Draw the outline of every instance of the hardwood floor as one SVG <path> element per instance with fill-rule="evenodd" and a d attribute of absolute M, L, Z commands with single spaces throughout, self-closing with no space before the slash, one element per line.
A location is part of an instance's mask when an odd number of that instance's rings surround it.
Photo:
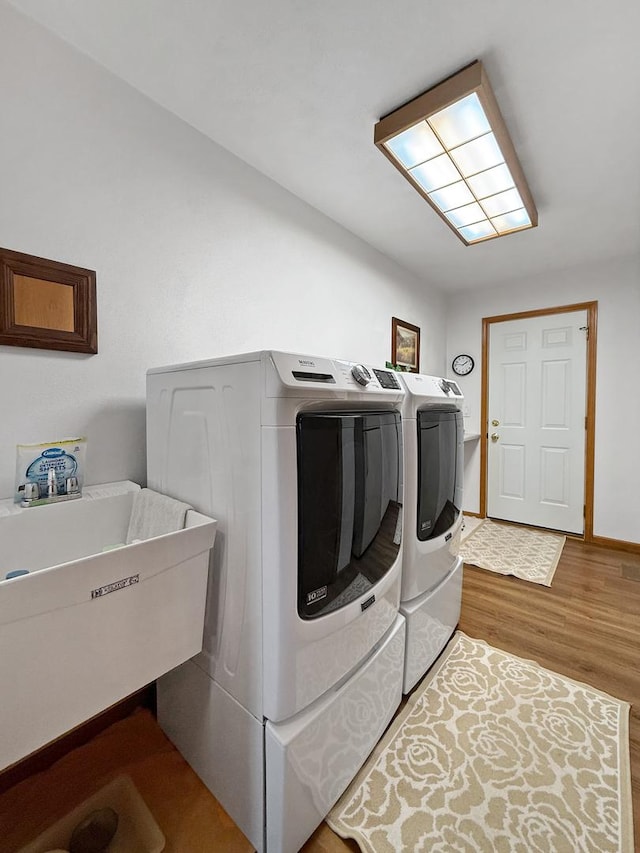
<path fill-rule="evenodd" d="M 546 667 L 592 685 L 631 703 L 630 738 L 636 841 L 640 842 L 640 556 L 567 540 L 551 589 L 513 578 L 500 576 L 469 566 L 465 567 L 460 630 L 519 656 L 534 659 Z M 20 783 L 0 796 L 0 847 L 8 853 L 14 851 L 115 775 L 129 773 L 167 837 L 166 853 L 249 853 L 251 846 L 158 728 L 148 712 L 140 712 L 108 729 L 86 745 L 74 750 L 50 768 Z M 353 853 L 359 849 L 352 841 L 343 841 L 323 823 L 303 847 L 303 853 Z"/>

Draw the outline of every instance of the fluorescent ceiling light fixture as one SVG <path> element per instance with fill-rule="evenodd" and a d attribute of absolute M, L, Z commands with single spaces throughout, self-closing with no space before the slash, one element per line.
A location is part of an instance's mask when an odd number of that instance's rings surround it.
<path fill-rule="evenodd" d="M 533 227 L 538 224 L 537 211 L 517 156 L 481 62 L 477 61 L 380 120 L 375 126 L 374 143 L 421 195 L 425 198 L 466 246 Z"/>

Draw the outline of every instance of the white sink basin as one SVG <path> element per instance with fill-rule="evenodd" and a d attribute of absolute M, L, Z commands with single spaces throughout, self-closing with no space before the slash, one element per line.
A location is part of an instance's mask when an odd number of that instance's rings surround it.
<path fill-rule="evenodd" d="M 102 550 L 125 541 L 134 494 L 139 487 L 129 482 L 115 488 L 92 488 L 79 500 L 20 510 L 13 508 L 0 518 L 0 771 L 173 668 L 201 651 L 209 557 L 215 536 L 216 521 L 189 509 L 184 529 L 113 550 Z M 2 580 L 9 570 L 27 568 L 31 573 L 9 580 Z"/>

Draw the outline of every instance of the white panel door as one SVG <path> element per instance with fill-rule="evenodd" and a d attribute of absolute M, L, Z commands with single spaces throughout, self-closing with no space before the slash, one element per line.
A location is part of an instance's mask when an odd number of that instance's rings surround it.
<path fill-rule="evenodd" d="M 490 327 L 489 352 L 488 445 L 488 496 L 487 513 L 490 517 L 577 533 L 584 532 L 584 511 L 587 311 L 579 311 L 494 323 Z"/>

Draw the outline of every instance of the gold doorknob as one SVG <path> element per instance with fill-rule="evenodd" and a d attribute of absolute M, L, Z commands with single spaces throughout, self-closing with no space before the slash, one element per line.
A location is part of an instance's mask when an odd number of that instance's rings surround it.
<path fill-rule="evenodd" d="M 495 419 L 493 420 L 492 421 L 492 426 L 496 427 L 500 425 L 499 421 Z"/>
<path fill-rule="evenodd" d="M 499 436 L 497 433 L 493 433 L 490 437 L 493 442 L 497 442 L 499 440 Z"/>

